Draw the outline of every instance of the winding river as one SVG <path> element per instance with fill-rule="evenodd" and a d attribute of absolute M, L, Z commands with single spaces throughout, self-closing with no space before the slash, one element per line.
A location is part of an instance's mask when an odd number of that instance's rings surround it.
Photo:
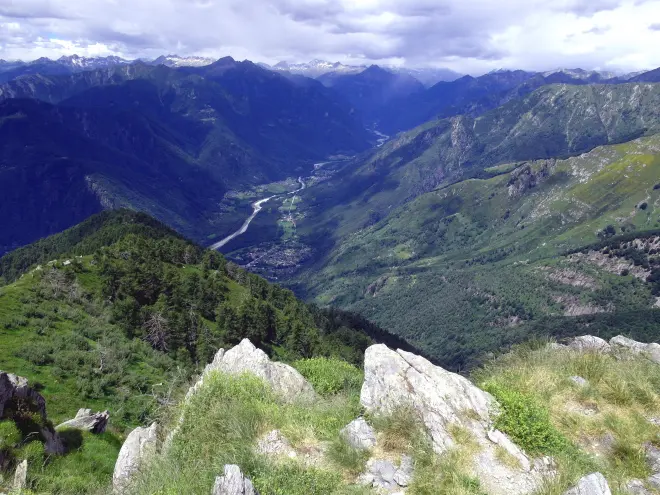
<path fill-rule="evenodd" d="M 245 233 L 248 229 L 250 224 L 257 215 L 263 208 L 263 204 L 276 197 L 288 195 L 294 195 L 303 190 L 306 186 L 301 176 L 297 179 L 301 186 L 299 189 L 283 194 L 277 194 L 257 201 L 252 204 L 253 211 L 252 213 L 238 230 L 211 246 L 210 249 L 217 250 L 223 247 L 237 237 Z"/>
<path fill-rule="evenodd" d="M 248 229 L 250 224 L 262 209 L 262 205 L 274 198 L 282 196 L 295 195 L 306 188 L 306 185 L 302 177 L 299 177 L 300 189 L 286 193 L 273 195 L 269 197 L 262 199 L 252 203 L 253 212 L 245 221 L 241 227 L 235 232 L 209 247 L 211 249 L 217 250 L 223 247 L 237 237 L 245 233 Z M 390 137 L 376 130 L 371 131 L 378 137 L 376 147 L 381 147 Z M 320 169 L 324 166 L 332 162 L 332 160 L 315 164 L 313 169 L 316 171 Z M 293 206 L 293 200 L 290 210 Z"/>

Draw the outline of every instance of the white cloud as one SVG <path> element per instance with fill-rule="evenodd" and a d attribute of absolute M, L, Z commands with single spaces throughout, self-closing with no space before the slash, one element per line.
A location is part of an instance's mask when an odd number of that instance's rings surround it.
<path fill-rule="evenodd" d="M 378 63 L 396 61 L 410 65 L 445 66 L 463 72 L 478 73 L 501 67 L 543 70 L 560 66 L 628 70 L 637 70 L 660 66 L 660 53 L 655 48 L 660 42 L 660 31 L 654 20 L 660 19 L 660 2 L 633 0 L 431 0 L 0 0 L 0 58 L 33 58 L 46 55 L 53 57 L 76 52 L 82 55 L 115 54 L 127 57 L 154 57 L 163 53 L 196 54 L 220 57 L 229 54 L 237 58 L 273 62 L 280 60 L 305 61 L 314 58 Z"/>

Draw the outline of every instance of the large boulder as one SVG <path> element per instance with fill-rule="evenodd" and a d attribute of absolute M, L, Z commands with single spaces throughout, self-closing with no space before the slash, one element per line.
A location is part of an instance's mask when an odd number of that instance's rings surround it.
<path fill-rule="evenodd" d="M 573 350 L 584 352 L 609 353 L 611 351 L 610 344 L 603 339 L 595 336 L 587 335 L 573 338 L 568 343 L 568 347 Z"/>
<path fill-rule="evenodd" d="M 610 345 L 614 353 L 619 357 L 624 357 L 636 355 L 641 355 L 656 363 L 660 364 L 660 344 L 656 343 L 641 343 L 620 335 L 610 339 Z"/>
<path fill-rule="evenodd" d="M 29 403 L 31 411 L 46 417 L 46 402 L 43 396 L 30 387 L 26 378 L 0 371 L 0 419 L 4 418 L 5 409 L 12 400 L 20 399 Z"/>
<path fill-rule="evenodd" d="M 41 419 L 40 433 L 43 439 L 45 452 L 49 454 L 63 454 L 65 450 L 63 443 L 50 422 L 47 417 L 45 398 L 35 390 L 30 387 L 27 379 L 16 375 L 0 371 L 0 420 L 5 419 L 7 409 L 13 404 L 21 403 L 21 409 L 27 409 L 31 413 L 39 415 Z"/>
<path fill-rule="evenodd" d="M 158 424 L 154 423 L 148 428 L 140 427 L 136 428 L 129 434 L 121 448 L 115 466 L 113 476 L 113 486 L 115 493 L 129 493 L 129 487 L 133 478 L 144 464 L 156 454 L 158 447 Z"/>
<path fill-rule="evenodd" d="M 479 448 L 468 468 L 479 478 L 485 490 L 495 495 L 511 495 L 531 493 L 538 488 L 544 473 L 532 468 L 528 457 L 501 432 L 492 432 L 491 413 L 497 410 L 498 405 L 492 396 L 473 385 L 468 379 L 435 366 L 426 359 L 401 350 L 394 351 L 383 345 L 375 345 L 368 348 L 365 354 L 365 379 L 361 392 L 361 403 L 369 414 L 390 414 L 401 408 L 410 408 L 420 419 L 429 435 L 435 450 L 439 455 L 456 446 L 450 430 L 454 427 L 460 427 L 468 431 L 478 444 Z M 498 448 L 504 449 L 520 462 L 516 468 L 499 461 Z"/>
<path fill-rule="evenodd" d="M 564 493 L 564 495 L 611 495 L 611 491 L 605 478 L 601 473 L 594 473 L 580 479 L 577 485 Z"/>
<path fill-rule="evenodd" d="M 245 477 L 237 465 L 224 465 L 224 475 L 216 478 L 212 493 L 212 495 L 258 495 L 258 493 L 249 479 Z"/>
<path fill-rule="evenodd" d="M 203 383 L 204 379 L 210 372 L 218 371 L 234 375 L 239 375 L 245 373 L 251 373 L 264 380 L 271 386 L 273 390 L 285 400 L 292 401 L 299 399 L 311 399 L 315 397 L 314 389 L 297 370 L 285 364 L 271 361 L 265 352 L 255 347 L 248 339 L 244 339 L 240 344 L 227 351 L 220 349 L 214 358 L 213 362 L 207 365 L 202 376 L 195 386 L 189 390 L 188 396 L 192 395 Z"/>
<path fill-rule="evenodd" d="M 57 426 L 55 430 L 68 429 L 73 429 L 90 432 L 94 434 L 100 434 L 105 432 L 109 419 L 109 414 L 107 410 L 103 412 L 92 413 L 90 409 L 79 409 L 79 410 L 75 417 Z"/>

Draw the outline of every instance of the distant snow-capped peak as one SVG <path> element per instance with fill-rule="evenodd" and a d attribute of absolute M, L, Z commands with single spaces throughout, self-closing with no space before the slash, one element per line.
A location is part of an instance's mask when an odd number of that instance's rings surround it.
<path fill-rule="evenodd" d="M 272 70 L 282 72 L 288 72 L 314 78 L 330 72 L 336 72 L 348 74 L 353 74 L 361 72 L 367 68 L 364 66 L 355 66 L 347 65 L 337 62 L 334 63 L 319 59 L 315 59 L 307 63 L 289 63 L 285 61 L 280 62 L 272 66 L 262 65 Z"/>
<path fill-rule="evenodd" d="M 183 57 L 176 55 L 168 55 L 159 57 L 152 62 L 155 65 L 164 65 L 170 67 L 183 67 L 187 66 L 192 67 L 199 67 L 214 64 L 215 59 L 197 56 Z"/>
<path fill-rule="evenodd" d="M 73 69 L 79 69 L 83 70 L 90 69 L 102 68 L 131 63 L 130 60 L 123 59 L 117 56 L 97 57 L 82 57 L 76 54 L 69 56 L 63 56 L 58 59 L 57 62 Z"/>

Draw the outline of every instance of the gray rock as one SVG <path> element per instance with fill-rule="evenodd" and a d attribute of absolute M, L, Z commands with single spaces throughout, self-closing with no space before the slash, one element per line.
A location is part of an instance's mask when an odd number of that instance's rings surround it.
<path fill-rule="evenodd" d="M 656 473 L 651 476 L 647 479 L 648 484 L 653 488 L 657 490 L 660 490 L 660 473 Z"/>
<path fill-rule="evenodd" d="M 19 492 L 26 487 L 27 479 L 27 469 L 28 467 L 27 460 L 23 460 L 17 467 L 15 471 L 13 483 L 13 489 Z"/>
<path fill-rule="evenodd" d="M 650 443 L 645 445 L 646 460 L 650 468 L 653 473 L 660 473 L 660 449 Z"/>
<path fill-rule="evenodd" d="M 625 486 L 625 491 L 631 495 L 651 495 L 651 493 L 645 486 L 642 480 L 634 479 L 627 482 Z"/>
<path fill-rule="evenodd" d="M 376 444 L 376 435 L 372 427 L 362 417 L 353 421 L 343 428 L 340 433 L 352 447 L 365 450 L 373 448 Z"/>
<path fill-rule="evenodd" d="M 523 452 L 501 433 L 496 438 L 515 458 L 524 459 L 519 470 L 505 465 L 497 459 L 496 445 L 487 435 L 492 423 L 490 413 L 498 408 L 496 401 L 487 393 L 478 388 L 465 378 L 435 366 L 425 359 L 401 350 L 395 352 L 383 345 L 376 345 L 368 348 L 365 354 L 365 379 L 361 393 L 361 403 L 369 413 L 388 414 L 403 406 L 412 408 L 419 416 L 431 439 L 435 451 L 440 454 L 455 445 L 450 430 L 452 426 L 461 426 L 470 432 L 481 448 L 473 462 L 477 474 L 485 491 L 494 495 L 518 495 L 532 492 L 539 487 L 544 473 L 529 469 L 530 463 Z"/>
<path fill-rule="evenodd" d="M 316 396 L 313 388 L 297 370 L 285 364 L 277 362 L 271 362 L 266 353 L 254 346 L 248 339 L 244 339 L 241 343 L 228 351 L 219 350 L 214 359 L 205 369 L 204 373 L 196 385 L 189 390 L 188 396 L 192 395 L 203 383 L 204 379 L 210 372 L 219 371 L 230 374 L 239 375 L 243 373 L 251 373 L 264 380 L 272 386 L 273 390 L 286 400 L 292 401 L 298 399 L 312 399 Z"/>
<path fill-rule="evenodd" d="M 286 456 L 292 458 L 296 457 L 297 455 L 295 451 L 290 444 L 287 439 L 283 436 L 279 430 L 273 430 L 257 441 L 257 452 L 264 455 L 277 456 Z"/>
<path fill-rule="evenodd" d="M 584 352 L 591 352 L 608 353 L 611 351 L 610 344 L 601 338 L 593 336 L 588 335 L 584 336 L 576 337 L 569 341 L 568 345 L 571 349 Z"/>
<path fill-rule="evenodd" d="M 573 383 L 579 387 L 584 387 L 589 385 L 589 382 L 585 379 L 579 376 L 571 376 L 570 379 Z"/>
<path fill-rule="evenodd" d="M 258 492 L 254 488 L 252 483 L 249 479 L 245 478 L 239 467 L 236 465 L 224 465 L 224 475 L 216 478 L 212 493 L 212 495 L 258 495 Z"/>
<path fill-rule="evenodd" d="M 401 459 L 400 465 L 396 472 L 394 476 L 394 480 L 400 487 L 406 487 L 411 483 L 414 469 L 413 461 L 411 457 L 404 454 Z"/>
<path fill-rule="evenodd" d="M 47 420 L 46 406 L 46 402 L 43 396 L 29 386 L 27 379 L 16 375 L 0 371 L 0 420 L 4 418 L 5 407 L 15 398 L 19 398 L 29 405 L 31 412 L 38 414 L 42 419 L 45 426 L 41 427 L 41 434 L 45 440 L 44 445 L 45 452 L 49 454 L 63 454 L 65 449 L 61 440 L 55 431 Z"/>
<path fill-rule="evenodd" d="M 109 419 L 109 414 L 107 410 L 103 412 L 92 413 L 90 409 L 79 409 L 79 410 L 75 417 L 57 426 L 55 430 L 66 429 L 74 429 L 84 431 L 88 431 L 94 434 L 101 434 L 106 430 Z"/>
<path fill-rule="evenodd" d="M 154 423 L 148 428 L 139 427 L 135 429 L 129 434 L 121 448 L 115 466 L 113 476 L 113 487 L 116 493 L 128 493 L 129 487 L 133 478 L 150 458 L 156 454 L 158 446 L 158 424 Z"/>
<path fill-rule="evenodd" d="M 525 455 L 522 452 L 505 434 L 498 430 L 490 430 L 487 434 L 489 440 L 502 448 L 514 458 L 517 460 L 523 470 L 529 472 L 531 469 L 531 464 L 529 458 Z"/>
<path fill-rule="evenodd" d="M 612 349 L 618 357 L 624 358 L 630 356 L 641 355 L 656 363 L 660 364 L 660 344 L 654 343 L 641 343 L 620 335 L 611 339 L 610 342 Z"/>
<path fill-rule="evenodd" d="M 378 459 L 370 459 L 367 463 L 365 472 L 358 479 L 358 483 L 376 488 L 379 493 L 389 493 L 398 492 L 403 488 L 407 487 L 412 479 L 413 469 L 412 459 L 408 456 L 402 456 L 400 466 L 396 467 L 391 461 Z"/>
<path fill-rule="evenodd" d="M 440 454 L 455 443 L 448 429 L 452 424 L 461 424 L 464 413 L 469 410 L 484 424 L 489 421 L 489 412 L 495 405 L 494 399 L 487 393 L 477 388 L 465 378 L 435 366 L 425 359 L 402 350 L 394 351 L 381 344 L 369 347 L 365 353 L 365 378 L 361 392 L 360 402 L 368 412 L 389 414 L 401 407 L 411 407 L 417 412 L 429 431 L 436 451 Z"/>
<path fill-rule="evenodd" d="M 601 473 L 593 473 L 580 479 L 577 485 L 564 493 L 564 495 L 611 495 L 611 491 L 605 478 Z"/>

